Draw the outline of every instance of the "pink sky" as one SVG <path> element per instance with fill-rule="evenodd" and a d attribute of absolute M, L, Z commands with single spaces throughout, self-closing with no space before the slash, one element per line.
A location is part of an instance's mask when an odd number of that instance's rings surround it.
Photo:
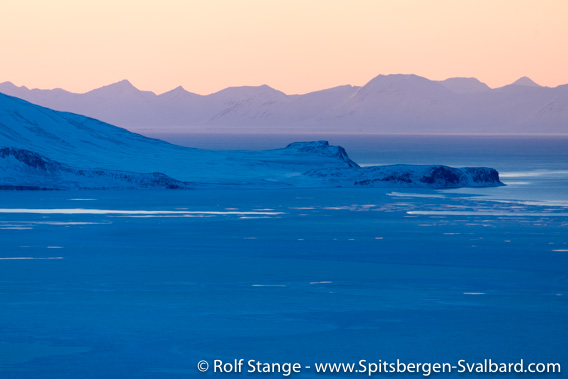
<path fill-rule="evenodd" d="M 189 91 L 207 94 L 229 86 L 266 84 L 290 94 L 307 92 L 343 84 L 362 85 L 378 74 L 413 73 L 435 80 L 458 76 L 476 77 L 492 87 L 502 86 L 526 75 L 542 85 L 553 86 L 568 83 L 568 21 L 568 1 L 564 0 L 301 0 L 164 0 L 160 1 L 82 0 L 6 0 L 1 5 L 0 38 L 3 53 L 0 62 L 0 80 L 35 88 L 62 88 L 81 93 L 126 78 L 139 88 L 160 93 L 181 85 Z"/>

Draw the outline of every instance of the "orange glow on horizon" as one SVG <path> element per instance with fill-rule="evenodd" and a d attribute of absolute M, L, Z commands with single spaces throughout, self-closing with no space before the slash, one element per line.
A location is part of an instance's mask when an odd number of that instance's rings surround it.
<path fill-rule="evenodd" d="M 411 73 L 437 80 L 453 77 L 475 77 L 493 87 L 507 85 L 522 76 L 528 76 L 541 85 L 552 86 L 568 83 L 568 50 L 565 45 L 568 35 L 568 0 L 529 1 L 525 0 L 350 0 L 192 0 L 135 1 L 129 0 L 50 0 L 7 0 L 1 6 L 0 37 L 3 53 L 0 63 L 0 80 L 35 88 L 63 88 L 75 92 L 83 92 L 127 78 L 138 88 L 161 93 L 181 85 L 188 91 L 205 94 L 230 86 L 267 84 L 288 94 L 303 93 L 344 84 L 363 85 L 378 74 Z"/>

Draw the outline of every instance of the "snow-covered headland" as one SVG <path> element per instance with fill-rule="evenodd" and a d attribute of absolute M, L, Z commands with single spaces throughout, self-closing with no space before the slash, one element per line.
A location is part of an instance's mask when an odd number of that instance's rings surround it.
<path fill-rule="evenodd" d="M 328 141 L 297 142 L 280 149 L 261 151 L 211 151 L 182 147 L 142 136 L 91 118 L 41 107 L 16 98 L 0 94 L 0 189 L 112 189 L 157 188 L 236 188 L 341 187 L 419 187 L 442 188 L 495 186 L 502 185 L 497 171 L 490 168 L 454 168 L 443 166 L 418 166 L 402 165 L 361 167 L 351 160 L 342 147 L 329 145 Z"/>

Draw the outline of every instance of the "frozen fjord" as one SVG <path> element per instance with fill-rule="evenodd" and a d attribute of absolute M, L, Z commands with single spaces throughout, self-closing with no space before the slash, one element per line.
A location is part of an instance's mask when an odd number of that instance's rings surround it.
<path fill-rule="evenodd" d="M 390 359 L 424 361 L 481 360 L 488 357 L 497 360 L 566 361 L 568 302 L 567 207 L 511 204 L 426 189 L 401 189 L 316 189 L 216 191 L 89 191 L 3 192 L 0 200 L 1 218 L 1 341 L 0 370 L 3 377 L 184 377 L 197 375 L 195 364 L 200 360 L 244 358 L 278 362 L 348 361 Z M 84 209 L 81 212 L 24 213 L 15 209 Z M 115 215 L 101 210 L 124 211 Z"/>

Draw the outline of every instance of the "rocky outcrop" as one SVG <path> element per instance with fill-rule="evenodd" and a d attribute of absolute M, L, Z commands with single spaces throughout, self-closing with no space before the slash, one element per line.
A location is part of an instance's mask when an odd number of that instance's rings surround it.
<path fill-rule="evenodd" d="M 346 163 L 348 167 L 358 167 L 360 166 L 350 159 L 347 153 L 343 147 L 339 146 L 334 146 L 330 145 L 328 141 L 320 140 L 321 141 L 301 142 L 295 142 L 287 145 L 285 149 L 290 150 L 295 150 L 300 153 L 305 154 L 316 155 L 334 158 L 337 158 L 338 160 Z"/>
<path fill-rule="evenodd" d="M 303 175 L 332 183 L 337 186 L 346 187 L 419 187 L 442 188 L 477 187 L 493 187 L 502 185 L 497 171 L 491 168 L 478 167 L 472 168 L 454 168 L 445 166 L 388 165 L 390 166 L 383 166 L 346 168 L 338 169 L 334 168 L 310 170 Z"/>

